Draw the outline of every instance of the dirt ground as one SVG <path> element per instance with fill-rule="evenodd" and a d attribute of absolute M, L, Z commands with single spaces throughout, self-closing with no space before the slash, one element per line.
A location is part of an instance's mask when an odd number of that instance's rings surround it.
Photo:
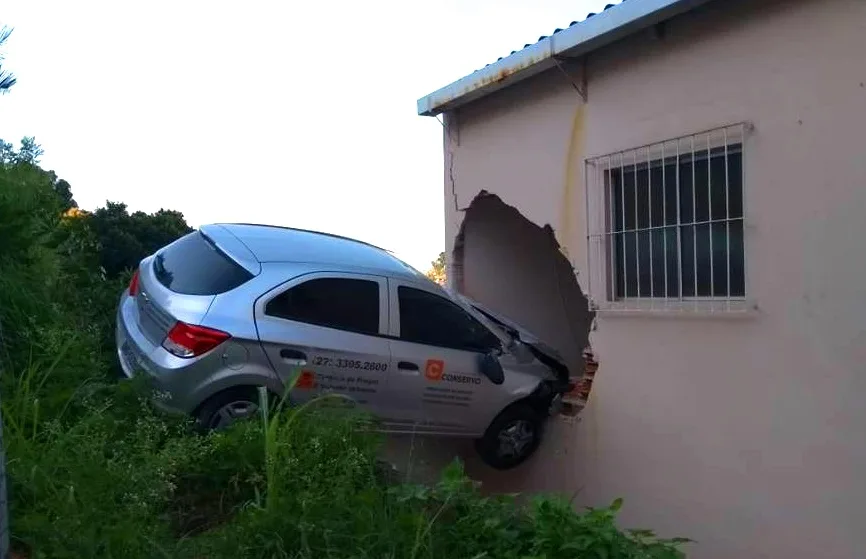
<path fill-rule="evenodd" d="M 569 456 L 569 441 L 574 439 L 574 430 L 580 428 L 578 422 L 560 418 L 548 422 L 544 440 L 535 455 L 522 465 L 507 471 L 498 471 L 485 465 L 476 453 L 471 439 L 402 435 L 392 435 L 387 438 L 382 453 L 382 458 L 397 468 L 401 479 L 417 483 L 430 484 L 437 480 L 442 469 L 456 457 L 463 461 L 468 477 L 480 482 L 482 493 L 520 493 L 524 494 L 553 493 L 569 494 L 573 490 L 576 474 L 573 470 L 574 457 Z"/>

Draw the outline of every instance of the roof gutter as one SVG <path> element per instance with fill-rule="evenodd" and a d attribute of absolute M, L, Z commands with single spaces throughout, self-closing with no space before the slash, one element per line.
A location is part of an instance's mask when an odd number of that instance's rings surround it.
<path fill-rule="evenodd" d="M 621 39 L 636 32 L 693 9 L 710 0 L 627 0 L 581 22 L 564 29 L 430 94 L 417 101 L 417 113 L 422 116 L 433 116 L 453 109 L 538 74 L 555 66 L 555 57 L 572 58 L 580 56 Z"/>

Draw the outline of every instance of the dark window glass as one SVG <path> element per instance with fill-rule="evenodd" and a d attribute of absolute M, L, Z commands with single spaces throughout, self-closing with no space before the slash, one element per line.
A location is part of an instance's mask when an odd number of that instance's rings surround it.
<path fill-rule="evenodd" d="M 485 352 L 500 346 L 499 339 L 477 320 L 456 304 L 444 298 L 425 291 L 402 286 L 398 288 L 400 317 L 400 331 L 401 339 L 422 344 L 481 352 Z"/>
<path fill-rule="evenodd" d="M 616 299 L 640 297 L 741 297 L 745 295 L 743 224 L 742 145 L 731 145 L 726 149 L 712 149 L 709 154 L 697 152 L 638 164 L 625 164 L 606 173 L 609 192 L 612 245 L 613 290 Z"/>
<path fill-rule="evenodd" d="M 252 274 L 231 260 L 200 232 L 193 232 L 179 239 L 158 252 L 154 260 L 154 272 L 161 284 L 175 293 L 193 295 L 214 295 L 234 289 L 252 278 Z"/>
<path fill-rule="evenodd" d="M 323 278 L 309 280 L 290 289 L 267 303 L 266 315 L 342 330 L 366 334 L 379 334 L 379 284 L 373 281 L 342 278 Z"/>

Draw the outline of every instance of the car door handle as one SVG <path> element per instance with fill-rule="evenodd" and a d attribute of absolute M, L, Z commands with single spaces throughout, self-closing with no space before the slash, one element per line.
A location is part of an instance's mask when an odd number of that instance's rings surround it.
<path fill-rule="evenodd" d="M 399 361 L 398 364 L 398 369 L 405 371 L 419 371 L 419 366 L 414 363 L 406 361 Z"/>
<path fill-rule="evenodd" d="M 292 365 L 298 366 L 302 366 L 306 365 L 307 356 L 304 352 L 297 350 L 286 348 L 280 349 L 280 357 L 286 362 Z"/>

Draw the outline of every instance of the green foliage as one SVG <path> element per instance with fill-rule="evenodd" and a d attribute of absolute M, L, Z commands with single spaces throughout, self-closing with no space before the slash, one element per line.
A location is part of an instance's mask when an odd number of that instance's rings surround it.
<path fill-rule="evenodd" d="M 324 400 L 296 408 L 280 405 L 257 422 L 246 422 L 219 434 L 197 435 L 185 418 L 168 417 L 153 410 L 145 381 L 117 382 L 114 377 L 113 315 L 129 270 L 145 255 L 189 230 L 179 212 L 128 213 L 124 204 L 109 203 L 90 215 L 60 217 L 72 198 L 59 190 L 56 176 L 39 168 L 32 141 L 26 155 L 9 147 L 0 166 L 0 391 L 8 465 L 13 547 L 31 557 L 85 557 L 270 558 L 274 557 L 491 558 L 517 559 L 594 558 L 621 559 L 682 557 L 678 542 L 658 540 L 649 532 L 622 532 L 615 523 L 620 503 L 578 514 L 564 500 L 538 496 L 529 507 L 517 504 L 513 496 L 484 497 L 455 462 L 432 487 L 394 483 L 382 476 L 377 459 L 380 438 L 372 432 L 369 419 L 344 406 L 335 406 Z"/>
<path fill-rule="evenodd" d="M 594 558 L 623 559 L 683 557 L 674 541 L 658 540 L 647 530 L 634 535 L 620 531 L 614 521 L 620 503 L 576 515 L 569 503 L 558 498 L 538 497 L 528 509 L 517 504 L 514 496 L 482 497 L 456 460 L 433 487 L 406 484 L 388 485 L 377 474 L 374 458 L 377 440 L 366 430 L 366 420 L 350 413 L 336 418 L 333 409 L 323 416 L 320 409 L 305 421 L 298 417 L 291 430 L 277 430 L 275 440 L 278 449 L 267 458 L 274 461 L 273 484 L 261 483 L 277 494 L 273 501 L 255 501 L 223 526 L 184 543 L 179 550 L 183 556 L 271 558 L 364 557 L 533 559 L 537 558 Z M 287 409 L 284 425 L 299 412 Z"/>
<path fill-rule="evenodd" d="M 51 291 L 58 278 L 58 262 L 53 252 L 51 240 L 59 222 L 59 204 L 45 175 L 35 166 L 25 163 L 0 167 L 0 320 L 0 324 L 10 325 L 3 333 L 8 350 L 15 355 L 23 355 L 23 343 L 33 335 L 34 328 L 53 314 Z"/>
<path fill-rule="evenodd" d="M 115 277 L 127 270 L 137 267 L 142 258 L 192 230 L 186 223 L 181 212 L 162 209 L 153 214 L 147 214 L 143 212 L 135 212 L 129 215 L 125 203 L 107 202 L 105 207 L 97 209 L 92 215 L 87 218 L 99 244 L 99 261 L 106 274 L 111 277 Z"/>
<path fill-rule="evenodd" d="M 72 195 L 71 185 L 66 181 L 57 177 L 55 171 L 46 171 L 39 167 L 39 158 L 44 154 L 41 146 L 36 142 L 34 137 L 24 137 L 21 141 L 18 150 L 11 144 L 0 139 L 0 166 L 7 168 L 25 168 L 42 182 L 47 181 L 51 186 L 59 203 L 61 213 L 77 205 Z"/>
<path fill-rule="evenodd" d="M 56 194 L 57 194 L 60 200 L 63 211 L 78 207 L 76 202 L 73 197 L 71 186 L 68 182 L 63 179 L 56 179 L 53 186 Z"/>
<path fill-rule="evenodd" d="M 437 259 L 431 262 L 431 268 L 426 273 L 427 277 L 443 286 L 446 279 L 446 262 L 445 253 L 441 252 L 437 258 Z"/>
<path fill-rule="evenodd" d="M 5 166 L 21 164 L 29 164 L 36 167 L 39 163 L 39 159 L 45 152 L 36 141 L 34 137 L 25 137 L 21 140 L 19 149 L 15 150 L 14 146 L 10 143 L 0 140 L 0 162 Z"/>

